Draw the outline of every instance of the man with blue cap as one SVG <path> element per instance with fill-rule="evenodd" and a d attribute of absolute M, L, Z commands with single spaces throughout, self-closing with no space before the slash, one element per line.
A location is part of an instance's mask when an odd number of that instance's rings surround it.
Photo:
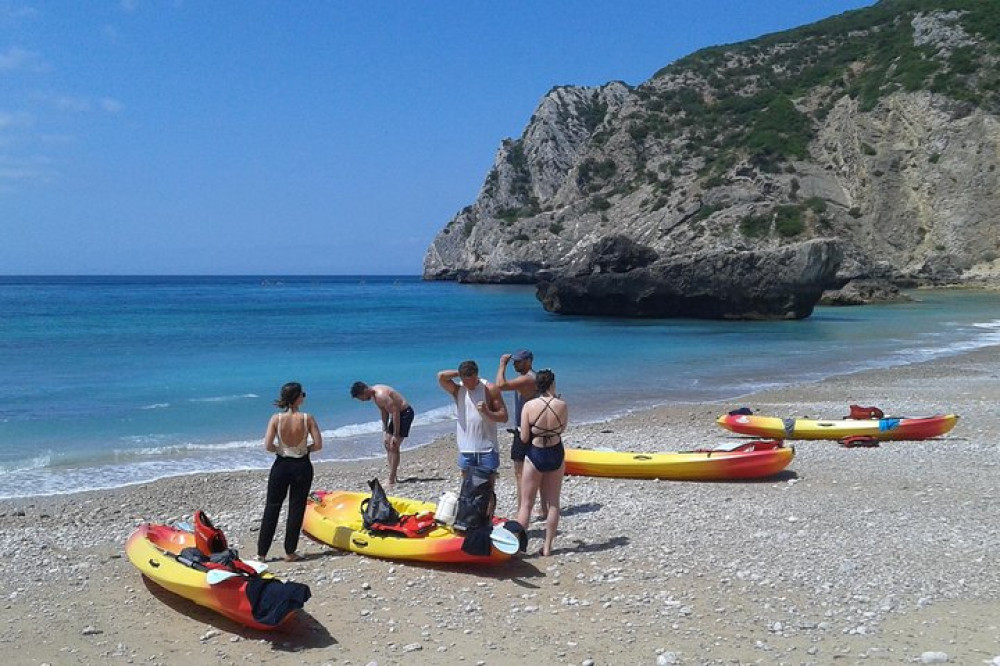
<path fill-rule="evenodd" d="M 537 392 L 534 372 L 532 368 L 533 360 L 533 355 L 531 351 L 526 349 L 519 349 L 512 354 L 508 353 L 501 356 L 495 383 L 496 388 L 502 391 L 515 391 L 513 423 L 513 429 L 508 429 L 513 435 L 510 456 L 513 464 L 517 493 L 517 506 L 520 506 L 521 477 L 528 444 L 520 440 L 518 428 L 520 423 L 523 405 L 528 401 L 536 397 Z M 512 363 L 518 376 L 508 381 L 505 376 L 508 363 Z"/>

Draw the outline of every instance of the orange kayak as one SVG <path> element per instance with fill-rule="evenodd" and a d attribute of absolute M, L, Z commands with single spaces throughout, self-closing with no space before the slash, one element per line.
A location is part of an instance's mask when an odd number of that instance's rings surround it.
<path fill-rule="evenodd" d="M 255 619 L 247 588 L 252 579 L 244 575 L 235 575 L 214 584 L 209 584 L 209 575 L 212 570 L 194 566 L 180 554 L 186 548 L 195 547 L 195 537 L 192 533 L 164 524 L 145 523 L 139 526 L 128 538 L 125 548 L 129 560 L 142 574 L 164 589 L 190 600 L 197 604 L 215 611 L 240 624 L 259 630 L 271 630 L 283 624 L 296 614 L 297 609 L 289 611 L 275 624 L 263 623 Z M 260 574 L 260 579 L 277 579 L 267 572 Z"/>

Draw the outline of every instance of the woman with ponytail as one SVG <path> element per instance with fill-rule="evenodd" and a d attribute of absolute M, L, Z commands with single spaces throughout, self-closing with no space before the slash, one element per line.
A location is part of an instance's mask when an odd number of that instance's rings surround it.
<path fill-rule="evenodd" d="M 299 411 L 307 395 L 298 382 L 290 382 L 282 386 L 279 399 L 273 403 L 282 411 L 272 416 L 268 424 L 264 439 L 264 448 L 276 456 L 269 474 L 265 506 L 258 539 L 257 557 L 264 562 L 273 540 L 281 508 L 287 495 L 288 509 L 284 545 L 286 561 L 296 561 L 302 558 L 296 551 L 303 521 L 306 504 L 313 478 L 313 467 L 308 455 L 322 449 L 322 437 L 314 416 Z"/>
<path fill-rule="evenodd" d="M 524 404 L 522 411 L 519 436 L 522 442 L 527 443 L 526 460 L 522 473 L 520 503 L 517 520 L 527 531 L 536 493 L 540 492 L 542 506 L 546 508 L 545 521 L 545 539 L 541 553 L 544 557 L 550 555 L 559 520 L 561 487 L 564 473 L 564 449 L 561 436 L 568 422 L 568 406 L 555 392 L 555 375 L 550 369 L 544 369 L 537 372 L 535 379 L 538 396 Z"/>

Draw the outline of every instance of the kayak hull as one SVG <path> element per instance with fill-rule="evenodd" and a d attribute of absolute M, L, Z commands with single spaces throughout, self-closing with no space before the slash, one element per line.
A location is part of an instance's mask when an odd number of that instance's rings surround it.
<path fill-rule="evenodd" d="M 236 576 L 210 586 L 206 579 L 206 572 L 190 567 L 178 561 L 175 557 L 185 548 L 196 546 L 194 535 L 169 525 L 146 523 L 139 526 L 128 538 L 125 549 L 128 559 L 143 575 L 162 588 L 212 610 L 242 625 L 259 630 L 272 630 L 289 620 L 296 612 L 290 612 L 276 625 L 265 624 L 255 620 L 246 592 L 248 577 Z M 264 577 L 272 577 L 265 572 Z"/>
<path fill-rule="evenodd" d="M 848 437 L 860 436 L 873 437 L 879 440 L 922 440 L 942 435 L 953 429 L 959 417 L 953 413 L 923 418 L 889 418 L 862 420 L 852 419 L 815 420 L 811 419 L 783 419 L 775 417 L 752 415 L 722 415 L 717 420 L 718 425 L 735 433 L 757 437 L 815 440 L 838 440 Z"/>
<path fill-rule="evenodd" d="M 619 452 L 567 449 L 565 453 L 565 470 L 568 475 L 646 479 L 706 481 L 747 479 L 767 477 L 778 473 L 788 466 L 794 455 L 794 448 L 779 447 L 767 450 L 674 452 L 652 453 Z"/>
<path fill-rule="evenodd" d="M 462 550 L 464 536 L 445 525 L 437 524 L 424 535 L 413 537 L 376 534 L 364 529 L 360 505 L 363 500 L 370 497 L 370 493 L 339 491 L 316 491 L 308 502 L 302 528 L 312 539 L 339 549 L 377 558 L 440 563 L 475 564 L 497 564 L 510 560 L 510 555 L 501 552 L 491 543 L 491 555 L 471 555 Z M 400 515 L 411 515 L 436 511 L 436 504 L 397 497 L 388 497 L 390 502 Z"/>

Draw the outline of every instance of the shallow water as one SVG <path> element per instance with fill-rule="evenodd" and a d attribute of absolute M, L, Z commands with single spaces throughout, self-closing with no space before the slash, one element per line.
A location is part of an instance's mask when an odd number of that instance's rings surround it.
<path fill-rule="evenodd" d="M 279 387 L 286 381 L 302 381 L 308 394 L 305 409 L 316 416 L 327 440 L 321 458 L 348 459 L 383 455 L 376 409 L 349 398 L 348 388 L 354 380 L 389 383 L 405 393 L 418 413 L 407 448 L 418 446 L 453 428 L 449 399 L 436 384 L 435 373 L 470 357 L 479 363 L 482 376 L 493 380 L 500 354 L 525 346 L 535 351 L 535 367 L 556 370 L 558 389 L 570 402 L 574 421 L 596 420 L 662 403 L 731 399 L 754 390 L 870 368 L 906 364 L 1000 343 L 1000 293 L 972 291 L 918 292 L 919 303 L 843 308 L 818 308 L 808 320 L 771 322 L 596 319 L 550 315 L 542 310 L 531 287 L 461 285 L 395 277 L 267 277 L 9 278 L 0 278 L 0 426 L 0 498 L 111 487 L 199 471 L 268 467 L 270 460 L 259 443 Z M 706 438 L 717 434 L 706 424 Z"/>

